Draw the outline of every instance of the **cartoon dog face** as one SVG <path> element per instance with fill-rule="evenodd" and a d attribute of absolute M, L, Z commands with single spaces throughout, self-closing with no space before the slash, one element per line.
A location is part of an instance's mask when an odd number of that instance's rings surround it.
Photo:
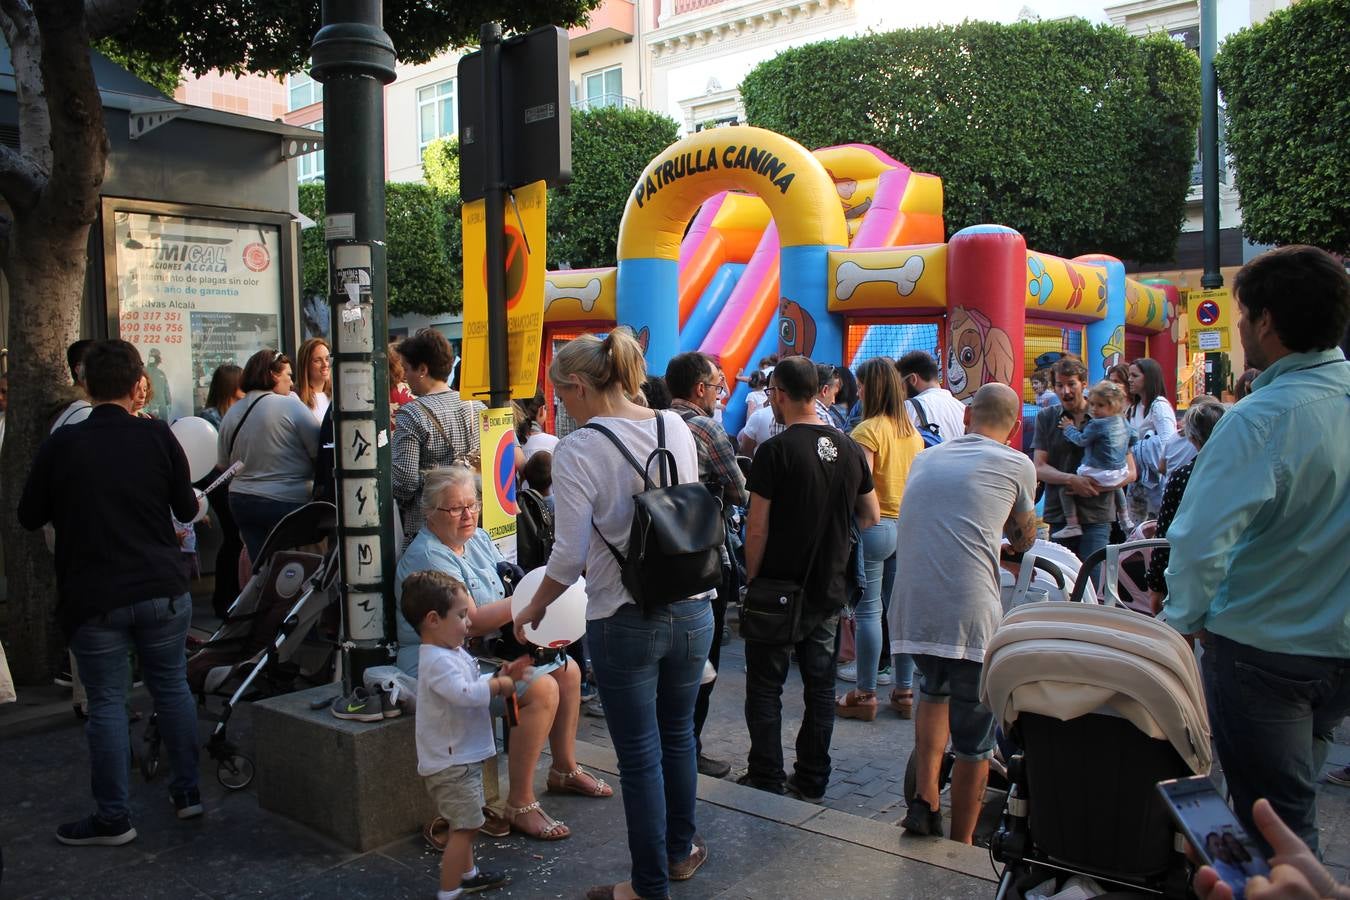
<path fill-rule="evenodd" d="M 813 350 L 816 338 L 816 325 L 812 316 L 795 301 L 784 299 L 780 305 L 779 332 L 779 356 L 784 357 L 796 355 L 809 356 Z"/>
<path fill-rule="evenodd" d="M 1015 362 L 1011 341 L 1003 330 L 993 327 L 989 319 L 981 312 L 953 306 L 949 319 L 949 334 L 947 371 L 948 387 L 959 400 L 971 396 L 982 384 L 995 382 L 1010 384 Z"/>

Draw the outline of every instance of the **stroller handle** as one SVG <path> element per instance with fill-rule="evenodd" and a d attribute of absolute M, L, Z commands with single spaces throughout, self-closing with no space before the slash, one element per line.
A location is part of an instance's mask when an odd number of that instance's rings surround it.
<path fill-rule="evenodd" d="M 1166 539 L 1152 538 L 1111 545 L 1096 550 L 1083 562 L 1069 598 L 1069 602 L 1082 602 L 1082 596 L 1091 573 L 1105 560 L 1106 565 L 1102 588 L 1099 594 L 1099 600 L 1102 606 L 1124 606 L 1119 602 L 1118 587 L 1119 568 L 1118 563 L 1119 557 L 1122 553 L 1137 550 L 1166 549 L 1170 545 Z"/>

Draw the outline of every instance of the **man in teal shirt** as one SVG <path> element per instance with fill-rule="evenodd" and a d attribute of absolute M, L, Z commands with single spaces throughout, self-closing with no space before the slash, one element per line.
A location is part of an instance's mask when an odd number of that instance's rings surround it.
<path fill-rule="evenodd" d="M 1255 799 L 1267 797 L 1283 820 L 1315 851 L 1318 845 L 1315 785 L 1334 730 L 1350 711 L 1350 420 L 1350 364 L 1337 344 L 1350 322 L 1350 279 L 1341 263 L 1313 246 L 1289 246 L 1265 253 L 1242 268 L 1233 282 L 1239 313 L 1238 329 L 1248 365 L 1264 370 L 1254 383 L 1253 391 L 1220 420 L 1198 458 L 1168 538 L 1172 545 L 1165 610 L 1169 623 L 1184 633 L 1204 632 L 1206 685 L 1216 744 L 1238 816 L 1252 836 L 1264 843 L 1250 816 Z"/>

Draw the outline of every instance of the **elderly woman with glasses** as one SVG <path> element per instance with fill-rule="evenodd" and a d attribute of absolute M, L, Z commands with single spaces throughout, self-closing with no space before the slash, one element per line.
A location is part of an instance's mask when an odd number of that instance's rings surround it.
<path fill-rule="evenodd" d="M 566 825 L 549 817 L 534 796 L 533 776 L 546 740 L 553 760 L 547 778 L 548 790 L 601 798 L 612 796 L 612 788 L 580 767 L 575 758 L 575 738 L 580 709 L 580 670 L 561 652 L 556 661 L 535 665 L 532 678 L 517 685 L 518 723 L 512 730 L 508 761 L 510 785 L 503 814 L 490 808 L 494 799 L 489 796 L 483 831 L 501 837 L 513 830 L 541 840 L 559 840 L 571 834 Z M 476 473 L 464 466 L 452 466 L 435 469 L 425 475 L 421 500 L 425 521 L 398 563 L 395 592 L 400 601 L 402 581 L 415 572 L 431 570 L 445 572 L 465 584 L 476 605 L 469 629 L 470 639 L 494 636 L 513 619 L 497 566 L 505 561 L 477 520 L 481 508 Z M 398 666 L 410 675 L 416 675 L 419 637 L 400 616 L 398 620 Z"/>

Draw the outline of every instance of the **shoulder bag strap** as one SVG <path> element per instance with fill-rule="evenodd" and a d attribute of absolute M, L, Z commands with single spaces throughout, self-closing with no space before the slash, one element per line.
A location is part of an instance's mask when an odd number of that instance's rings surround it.
<path fill-rule="evenodd" d="M 653 483 L 641 464 L 637 459 L 611 430 L 600 424 L 592 422 L 586 424 L 581 428 L 597 431 L 606 437 L 620 452 L 627 461 L 643 478 L 644 490 L 653 487 Z M 626 559 L 612 543 L 608 541 L 592 519 L 592 528 L 608 549 L 621 568 L 626 565 Z M 658 412 L 658 442 L 661 431 Z"/>
<path fill-rule="evenodd" d="M 227 457 L 232 456 L 234 444 L 245 422 L 251 413 L 261 400 L 271 392 L 265 392 L 253 401 L 246 410 L 240 421 L 231 435 L 227 449 Z"/>
<path fill-rule="evenodd" d="M 417 403 L 427 414 L 433 425 L 442 438 L 451 449 L 453 455 L 454 449 L 453 443 L 435 414 L 431 407 L 429 406 L 419 398 Z"/>
<path fill-rule="evenodd" d="M 931 424 L 922 405 L 918 402 L 917 398 L 910 398 L 907 402 L 911 404 L 915 411 L 921 427 L 927 429 L 931 429 Z"/>

